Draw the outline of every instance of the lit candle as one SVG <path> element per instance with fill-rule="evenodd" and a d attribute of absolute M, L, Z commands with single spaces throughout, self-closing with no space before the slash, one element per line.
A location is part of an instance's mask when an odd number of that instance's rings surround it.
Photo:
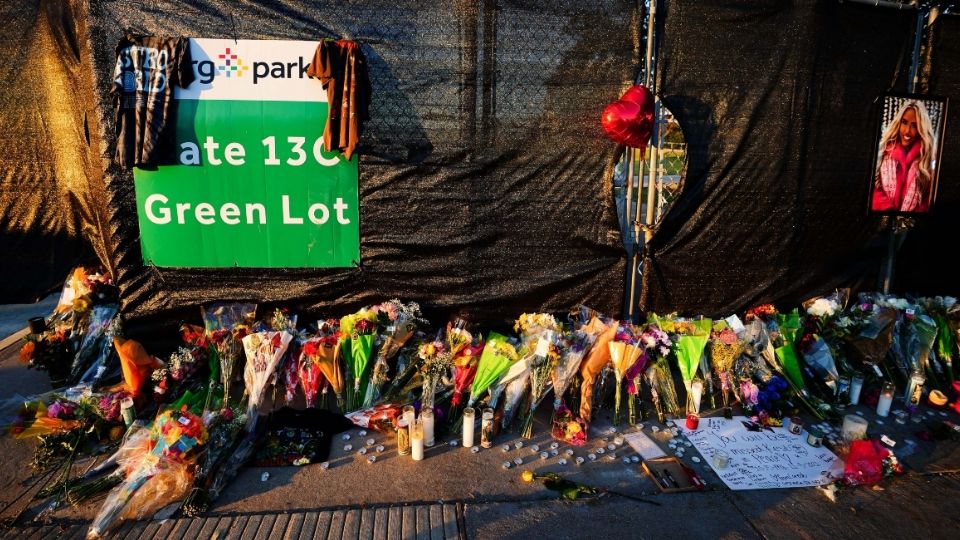
<path fill-rule="evenodd" d="M 884 382 L 876 411 L 878 416 L 883 417 L 887 417 L 889 413 L 894 396 L 895 386 L 893 382 Z"/>
<path fill-rule="evenodd" d="M 408 428 L 408 436 L 412 435 L 412 431 L 416 420 L 416 412 L 415 407 L 411 405 L 403 406 L 402 413 L 402 419 L 405 421 Z"/>
<path fill-rule="evenodd" d="M 690 385 L 690 398 L 689 402 L 688 413 L 693 413 L 698 414 L 700 409 L 704 383 L 699 379 L 694 379 Z"/>
<path fill-rule="evenodd" d="M 482 412 L 481 431 L 481 446 L 485 448 L 491 448 L 493 440 L 494 418 L 494 412 L 492 408 L 487 408 Z"/>
<path fill-rule="evenodd" d="M 423 427 L 423 435 L 424 443 L 427 447 L 431 447 L 435 445 L 434 436 L 434 411 L 428 407 L 421 410 L 421 419 Z"/>
<path fill-rule="evenodd" d="M 474 431 L 475 409 L 468 407 L 463 410 L 463 420 L 462 443 L 463 447 L 472 447 L 474 444 Z"/>
<path fill-rule="evenodd" d="M 421 421 L 417 421 L 411 429 L 411 435 L 412 457 L 414 461 L 419 461 L 423 460 L 424 454 L 424 438 L 423 427 Z"/>
<path fill-rule="evenodd" d="M 858 373 L 853 376 L 851 383 L 849 405 L 856 405 L 858 404 L 864 381 L 864 375 Z"/>
<path fill-rule="evenodd" d="M 846 415 L 844 417 L 841 432 L 843 438 L 847 441 L 851 441 L 865 439 L 869 422 L 858 415 Z"/>

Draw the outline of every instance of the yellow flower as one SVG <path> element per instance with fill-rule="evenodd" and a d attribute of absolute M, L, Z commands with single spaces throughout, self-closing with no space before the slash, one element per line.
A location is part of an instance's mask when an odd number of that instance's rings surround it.
<path fill-rule="evenodd" d="M 534 479 L 534 474 L 532 471 L 526 470 L 522 472 L 521 478 L 522 478 L 524 482 L 532 482 Z"/>
<path fill-rule="evenodd" d="M 577 434 L 581 432 L 581 426 L 576 422 L 569 422 L 566 426 L 567 437 L 570 437 Z"/>
<path fill-rule="evenodd" d="M 83 313 L 89 310 L 91 303 L 88 297 L 84 296 L 80 296 L 74 300 L 73 305 L 73 310 L 78 313 Z"/>

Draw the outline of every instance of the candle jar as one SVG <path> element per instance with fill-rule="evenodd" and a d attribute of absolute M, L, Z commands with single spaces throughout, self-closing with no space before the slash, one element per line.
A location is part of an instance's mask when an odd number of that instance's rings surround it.
<path fill-rule="evenodd" d="M 868 421 L 858 415 L 846 415 L 844 417 L 841 432 L 842 438 L 848 442 L 865 439 L 867 435 Z"/>
<path fill-rule="evenodd" d="M 698 414 L 694 413 L 688 413 L 686 419 L 686 428 L 689 429 L 694 430 L 698 429 L 700 419 Z"/>
<path fill-rule="evenodd" d="M 925 382 L 925 378 L 921 371 L 915 371 L 910 378 L 905 396 L 905 402 L 914 405 L 919 405 L 922 395 L 923 386 Z"/>
<path fill-rule="evenodd" d="M 481 447 L 488 448 L 492 447 L 494 435 L 493 431 L 494 427 L 494 410 L 489 408 L 483 411 L 481 422 Z"/>
<path fill-rule="evenodd" d="M 858 373 L 853 376 L 851 383 L 849 401 L 849 405 L 856 405 L 858 404 L 864 381 L 864 375 Z"/>
<path fill-rule="evenodd" d="M 35 317 L 28 319 L 28 324 L 30 334 L 38 335 L 43 334 L 46 330 L 46 321 L 44 317 Z"/>
<path fill-rule="evenodd" d="M 819 447 L 822 445 L 823 433 L 819 428 L 815 427 L 811 427 L 808 431 L 807 442 L 810 446 L 815 447 Z"/>
<path fill-rule="evenodd" d="M 804 424 L 802 418 L 794 416 L 789 419 L 788 431 L 794 435 L 799 435 L 802 433 Z"/>
<path fill-rule="evenodd" d="M 410 428 L 405 419 L 402 418 L 398 421 L 396 431 L 398 455 L 408 455 L 411 451 Z"/>
<path fill-rule="evenodd" d="M 423 460 L 424 454 L 424 436 L 422 423 L 418 420 L 411 429 L 411 438 L 412 456 L 413 460 L 418 461 Z"/>
<path fill-rule="evenodd" d="M 893 382 L 885 382 L 882 387 L 876 411 L 877 415 L 881 417 L 887 417 L 889 414 L 893 399 L 894 398 L 895 386 Z"/>
<path fill-rule="evenodd" d="M 423 408 L 421 411 L 421 419 L 423 427 L 423 435 L 424 443 L 427 447 L 431 447 L 435 445 L 434 434 L 434 411 L 429 408 Z"/>
<path fill-rule="evenodd" d="M 475 416 L 475 409 L 471 407 L 466 407 L 463 412 L 463 420 L 462 441 L 463 447 L 472 447 L 474 443 L 474 430 L 475 426 L 474 422 Z"/>
<path fill-rule="evenodd" d="M 713 464 L 716 469 L 724 469 L 728 467 L 729 461 L 729 456 L 726 452 L 722 451 L 717 451 L 713 456 L 712 460 Z"/>
<path fill-rule="evenodd" d="M 849 401 L 851 381 L 849 377 L 842 376 L 837 380 L 836 393 L 836 402 L 838 406 L 845 406 Z"/>

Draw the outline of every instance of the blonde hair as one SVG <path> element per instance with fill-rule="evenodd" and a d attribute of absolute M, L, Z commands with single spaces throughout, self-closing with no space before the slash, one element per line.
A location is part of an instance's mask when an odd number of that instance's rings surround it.
<path fill-rule="evenodd" d="M 932 190 L 933 170 L 932 162 L 936 152 L 934 134 L 932 123 L 926 108 L 922 102 L 917 100 L 908 100 L 902 106 L 884 130 L 878 150 L 877 167 L 875 172 L 876 186 L 880 187 L 880 170 L 884 155 L 890 146 L 895 143 L 899 135 L 900 124 L 905 113 L 909 109 L 914 109 L 918 122 L 918 133 L 921 145 L 916 182 L 921 201 L 928 200 Z"/>

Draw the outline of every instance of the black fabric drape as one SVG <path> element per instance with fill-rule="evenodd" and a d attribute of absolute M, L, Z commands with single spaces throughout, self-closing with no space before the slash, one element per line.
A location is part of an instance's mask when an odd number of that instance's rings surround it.
<path fill-rule="evenodd" d="M 868 217 L 866 205 L 879 95 L 889 89 L 904 90 L 915 13 L 827 1 L 782 1 L 677 0 L 667 3 L 658 78 L 663 103 L 677 116 L 689 145 L 688 169 L 680 196 L 649 244 L 644 261 L 642 307 L 649 310 L 724 315 L 758 303 L 773 302 L 792 307 L 805 298 L 845 284 L 873 289 L 885 248 L 878 217 Z"/>
<path fill-rule="evenodd" d="M 957 245 L 957 233 L 960 229 L 960 26 L 960 17 L 941 16 L 933 24 L 934 39 L 931 56 L 930 94 L 949 97 L 950 101 L 941 157 L 937 199 L 935 205 L 929 215 L 917 220 L 914 229 L 907 233 L 902 249 L 898 254 L 895 284 L 897 289 L 928 295 L 960 295 L 960 281 L 956 267 L 949 263 Z"/>
<path fill-rule="evenodd" d="M 238 3 L 228 0 L 134 3 L 117 0 L 91 1 L 92 47 L 101 125 L 111 133 L 107 95 L 116 39 L 127 29 L 151 35 L 252 39 L 297 39 L 346 38 L 358 41 L 367 59 L 372 87 L 371 115 L 360 146 L 361 268 L 343 270 L 169 269 L 144 266 L 140 250 L 132 176 L 112 167 L 106 171 L 116 267 L 125 316 L 149 323 L 196 316 L 198 305 L 217 300 L 251 300 L 270 305 L 288 305 L 296 312 L 335 316 L 392 297 L 421 301 L 429 312 L 462 311 L 478 322 L 506 319 L 531 310 L 564 311 L 581 301 L 611 314 L 620 309 L 625 258 L 619 239 L 611 183 L 614 146 L 601 132 L 600 111 L 631 83 L 639 67 L 638 5 L 630 1 L 470 2 L 442 3 L 422 1 L 295 1 Z"/>

